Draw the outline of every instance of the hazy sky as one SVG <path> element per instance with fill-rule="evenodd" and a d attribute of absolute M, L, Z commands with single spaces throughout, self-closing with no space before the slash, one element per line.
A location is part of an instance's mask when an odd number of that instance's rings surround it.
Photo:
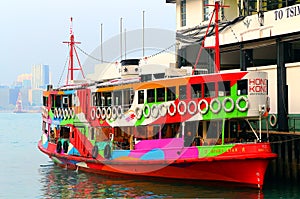
<path fill-rule="evenodd" d="M 53 83 L 56 84 L 65 64 L 66 59 L 68 52 L 68 47 L 61 42 L 69 40 L 70 17 L 73 16 L 73 28 L 76 40 L 82 42 L 79 47 L 89 53 L 93 51 L 100 44 L 100 24 L 103 23 L 103 41 L 107 40 L 120 33 L 120 17 L 124 18 L 124 28 L 129 31 L 142 28 L 142 13 L 145 9 L 145 28 L 153 28 L 175 30 L 175 4 L 167 4 L 165 0 L 109 0 L 107 1 L 101 0 L 0 0 L 0 65 L 1 69 L 0 78 L 0 85 L 4 84 L 9 85 L 16 80 L 17 75 L 24 73 L 31 73 L 32 64 L 45 64 L 49 65 L 53 78 Z M 82 63 L 86 58 L 83 54 L 78 52 Z"/>

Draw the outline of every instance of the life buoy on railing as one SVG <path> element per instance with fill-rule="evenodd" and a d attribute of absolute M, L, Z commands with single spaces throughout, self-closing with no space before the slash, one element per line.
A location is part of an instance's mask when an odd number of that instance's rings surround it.
<path fill-rule="evenodd" d="M 123 113 L 123 111 L 121 106 L 118 106 L 117 109 L 117 115 L 121 120 Z"/>
<path fill-rule="evenodd" d="M 111 119 L 112 115 L 112 108 L 110 107 L 108 107 L 106 111 L 106 117 L 107 119 Z"/>
<path fill-rule="evenodd" d="M 226 97 L 223 101 L 222 103 L 224 111 L 227 112 L 232 112 L 234 108 L 234 100 L 232 98 L 228 97 Z M 230 107 L 228 109 L 226 105 L 227 104 L 228 101 L 230 103 Z"/>
<path fill-rule="evenodd" d="M 168 107 L 168 113 L 170 116 L 174 116 L 176 112 L 176 106 L 174 102 L 171 102 L 169 106 Z M 171 107 L 173 107 L 173 111 L 171 111 Z"/>
<path fill-rule="evenodd" d="M 99 151 L 98 153 L 99 149 L 98 151 L 98 147 L 99 146 L 95 145 L 92 150 L 92 156 L 95 160 L 97 158 Z"/>
<path fill-rule="evenodd" d="M 177 106 L 178 112 L 180 115 L 184 115 L 186 112 L 187 107 L 185 102 L 184 101 L 180 101 Z M 180 108 L 183 107 L 183 109 Z"/>
<path fill-rule="evenodd" d="M 59 108 L 58 111 L 58 118 L 61 119 L 63 118 L 62 112 L 62 108 Z"/>
<path fill-rule="evenodd" d="M 209 107 L 208 103 L 205 99 L 201 99 L 198 104 L 198 108 L 199 112 L 203 115 L 207 113 L 209 109 Z M 206 104 L 205 105 L 205 108 L 203 109 L 201 109 L 202 103 Z"/>
<path fill-rule="evenodd" d="M 157 118 L 159 114 L 159 110 L 157 105 L 155 104 L 153 104 L 151 108 L 151 115 L 153 118 Z"/>
<path fill-rule="evenodd" d="M 101 108 L 99 107 L 97 107 L 96 114 L 96 118 L 99 119 L 101 118 L 101 113 L 102 115 Z"/>
<path fill-rule="evenodd" d="M 221 111 L 222 106 L 220 100 L 218 98 L 214 98 L 210 103 L 210 107 L 211 111 L 215 114 L 219 113 L 220 109 Z M 217 103 L 217 107 L 215 110 L 214 107 L 214 103 Z"/>
<path fill-rule="evenodd" d="M 112 115 L 111 117 L 114 121 L 116 119 L 118 115 L 117 114 L 117 108 L 114 106 L 113 105 L 111 112 L 112 112 L 111 116 Z"/>
<path fill-rule="evenodd" d="M 92 108 L 91 111 L 91 119 L 94 120 L 96 116 L 96 112 L 95 108 Z"/>
<path fill-rule="evenodd" d="M 271 116 L 269 118 L 269 122 L 271 127 L 275 127 L 277 124 L 277 118 L 275 114 L 271 114 Z"/>
<path fill-rule="evenodd" d="M 194 115 L 197 111 L 197 105 L 195 101 L 189 101 L 188 105 L 187 106 L 188 113 L 191 115 Z M 193 109 L 190 107 L 193 106 Z"/>
<path fill-rule="evenodd" d="M 143 108 L 143 114 L 145 118 L 149 118 L 150 114 L 151 114 L 151 110 L 149 105 L 147 104 L 145 104 Z M 149 111 L 146 111 L 147 110 Z"/>
<path fill-rule="evenodd" d="M 166 105 L 164 104 L 160 104 L 158 107 L 160 116 L 164 117 L 166 114 L 168 110 L 167 109 Z"/>
<path fill-rule="evenodd" d="M 135 110 L 135 115 L 138 120 L 141 119 L 143 112 L 143 111 L 140 107 L 136 107 Z"/>
<path fill-rule="evenodd" d="M 248 110 L 249 106 L 249 102 L 247 98 L 243 96 L 241 96 L 237 99 L 236 104 L 237 109 L 241 112 L 244 112 Z M 240 106 L 240 102 L 243 101 L 245 102 L 245 106 L 243 107 Z"/>
<path fill-rule="evenodd" d="M 64 118 L 65 120 L 69 119 L 69 115 L 68 108 L 65 108 L 64 111 Z"/>
<path fill-rule="evenodd" d="M 109 144 L 107 144 L 104 149 L 104 158 L 109 159 L 111 158 L 111 148 Z"/>
<path fill-rule="evenodd" d="M 68 141 L 65 140 L 63 144 L 63 152 L 65 153 L 69 152 L 68 151 L 69 144 Z"/>
<path fill-rule="evenodd" d="M 101 119 L 104 119 L 102 120 L 106 119 L 106 111 L 105 107 L 103 107 L 101 113 Z"/>

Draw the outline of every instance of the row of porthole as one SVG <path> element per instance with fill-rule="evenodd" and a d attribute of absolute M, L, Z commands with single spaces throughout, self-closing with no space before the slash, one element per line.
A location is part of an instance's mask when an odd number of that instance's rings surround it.
<path fill-rule="evenodd" d="M 187 105 L 186 102 L 182 101 L 179 102 L 177 106 L 176 106 L 174 102 L 170 103 L 169 107 L 168 105 L 163 104 L 158 105 L 154 104 L 150 107 L 147 103 L 142 108 L 138 106 L 135 110 L 135 115 L 137 119 L 141 119 L 141 118 L 143 114 L 145 118 L 147 118 L 151 117 L 156 118 L 160 115 L 160 116 L 164 116 L 168 113 L 170 116 L 174 116 L 177 110 L 180 115 L 184 115 L 187 111 L 190 115 L 193 115 L 197 113 L 197 109 L 203 116 L 207 113 L 209 109 L 215 114 L 219 113 L 223 106 L 224 111 L 229 113 L 233 111 L 235 106 L 237 107 L 237 108 L 240 112 L 244 112 L 248 110 L 249 106 L 249 102 L 247 98 L 243 96 L 239 96 L 235 104 L 233 99 L 229 97 L 226 97 L 221 103 L 219 99 L 215 98 L 211 100 L 210 104 L 204 99 L 200 100 L 198 104 L 194 101 L 189 101 Z M 240 102 L 244 101 L 245 105 L 244 107 L 241 107 Z M 231 103 L 229 107 L 226 106 L 227 103 Z M 201 110 L 201 108 L 204 104 L 205 108 Z M 215 104 L 217 105 L 215 108 Z"/>
<path fill-rule="evenodd" d="M 106 107 L 108 108 L 102 107 L 95 107 L 91 109 L 91 113 L 90 115 L 92 120 L 99 119 L 112 119 L 114 120 L 118 118 L 121 118 L 123 113 L 122 108 L 121 106 L 114 106 L 112 107 Z"/>
<path fill-rule="evenodd" d="M 70 108 L 70 107 L 68 108 L 55 108 L 54 111 L 54 118 L 57 119 L 72 119 L 72 118 L 74 119 L 76 115 L 74 110 L 72 109 L 74 108 Z"/>

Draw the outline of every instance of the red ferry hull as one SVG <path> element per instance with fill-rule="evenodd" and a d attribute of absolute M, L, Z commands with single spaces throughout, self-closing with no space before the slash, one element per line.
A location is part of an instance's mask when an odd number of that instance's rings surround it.
<path fill-rule="evenodd" d="M 265 172 L 270 160 L 276 158 L 276 154 L 272 153 L 259 154 L 259 156 L 254 155 L 248 155 L 236 157 L 215 157 L 196 159 L 190 159 L 170 161 L 165 160 L 145 161 L 111 160 L 96 160 L 92 158 L 88 158 L 76 156 L 71 156 L 63 154 L 59 154 L 51 152 L 41 146 L 39 142 L 39 149 L 53 159 L 55 163 L 62 167 L 66 167 L 70 169 L 76 169 L 91 173 L 115 175 L 129 175 L 166 178 L 175 179 L 200 180 L 209 181 L 221 181 L 238 183 L 247 186 L 261 189 L 263 185 Z"/>

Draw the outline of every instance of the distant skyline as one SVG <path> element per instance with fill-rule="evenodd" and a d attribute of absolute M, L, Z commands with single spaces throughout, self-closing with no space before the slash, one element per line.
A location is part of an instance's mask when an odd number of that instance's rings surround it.
<path fill-rule="evenodd" d="M 119 34 L 120 32 L 120 18 L 123 17 L 123 28 L 128 31 L 142 28 L 142 14 L 145 10 L 145 28 L 149 28 L 166 29 L 175 31 L 176 25 L 175 19 L 176 13 L 174 4 L 167 4 L 165 0 L 112 0 L 108 1 L 92 0 L 85 1 L 79 0 L 30 0 L 24 1 L 16 0 L 0 1 L 0 25 L 1 29 L 0 36 L 0 65 L 1 69 L 0 78 L 0 85 L 10 85 L 17 80 L 17 76 L 24 73 L 31 73 L 32 65 L 41 64 L 49 65 L 52 76 L 52 82 L 56 85 L 63 70 L 68 53 L 68 46 L 61 42 L 69 40 L 70 17 L 73 17 L 73 30 L 75 34 L 75 40 L 80 41 L 80 48 L 90 53 L 100 45 L 100 25 L 103 24 L 103 42 Z M 78 51 L 82 64 L 88 58 Z"/>

